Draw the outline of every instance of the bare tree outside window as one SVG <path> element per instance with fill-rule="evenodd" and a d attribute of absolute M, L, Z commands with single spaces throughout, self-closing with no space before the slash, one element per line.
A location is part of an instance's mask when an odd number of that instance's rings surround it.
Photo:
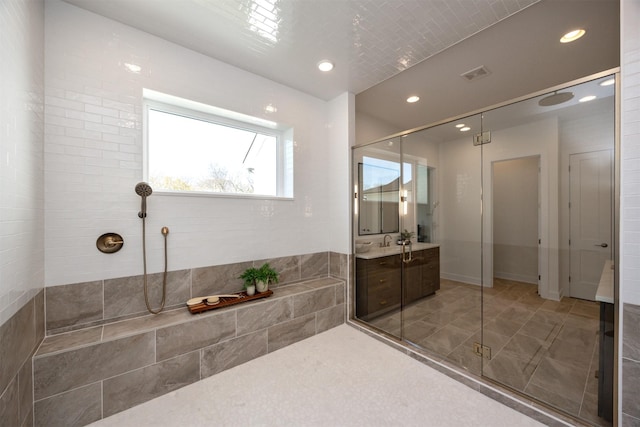
<path fill-rule="evenodd" d="M 280 147 L 282 137 L 278 131 L 245 124 L 226 119 L 217 119 L 214 115 L 209 119 L 201 113 L 195 112 L 192 117 L 183 109 L 176 108 L 174 112 L 171 107 L 163 104 L 157 107 L 155 105 L 147 108 L 147 138 L 148 180 L 159 191 L 192 192 L 278 196 L 279 188 L 283 187 L 278 180 L 285 176 L 290 179 L 291 159 L 284 148 Z M 280 173 L 278 167 L 284 168 Z"/>

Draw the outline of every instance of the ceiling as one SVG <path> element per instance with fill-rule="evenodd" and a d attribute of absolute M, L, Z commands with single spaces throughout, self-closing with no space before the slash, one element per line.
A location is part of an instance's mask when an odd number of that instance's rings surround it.
<path fill-rule="evenodd" d="M 550 88 L 619 66 L 619 3 L 615 0 L 542 0 L 534 5 L 467 39 L 423 62 L 361 93 L 356 96 L 356 111 L 360 114 L 367 114 L 401 131 L 426 125 L 501 103 Z M 586 35 L 574 42 L 565 44 L 558 42 L 562 35 L 575 28 L 586 28 Z M 490 72 L 485 76 L 469 81 L 460 75 L 479 66 L 483 66 Z M 420 101 L 409 105 L 405 100 L 412 94 L 420 95 Z"/>
<path fill-rule="evenodd" d="M 567 94 L 571 96 L 568 100 L 552 105 L 539 105 L 540 101 L 550 96 L 548 92 L 543 94 L 487 111 L 429 127 L 424 130 L 410 133 L 407 137 L 425 141 L 440 142 L 454 141 L 468 136 L 471 140 L 482 132 L 488 131 L 493 132 L 551 118 L 557 119 L 559 123 L 600 116 L 613 115 L 615 89 L 614 85 L 601 85 L 604 81 L 611 80 L 611 74 L 568 87 L 558 91 L 553 91 L 552 94 Z M 462 123 L 469 128 L 466 132 L 456 126 Z M 585 97 L 595 97 L 587 102 Z"/>
<path fill-rule="evenodd" d="M 64 0 L 72 4 L 136 28 L 251 72 L 326 100 L 332 99 L 346 91 L 359 93 L 515 13 L 539 0 Z M 332 72 L 323 74 L 316 67 L 321 59 L 330 59 L 336 65 Z"/>
<path fill-rule="evenodd" d="M 328 101 L 347 91 L 356 93 L 356 111 L 381 119 L 402 131 L 477 108 L 537 90 L 618 65 L 619 49 L 618 0 L 197 0 L 64 0 L 67 2 Z M 577 25 L 587 28 L 587 35 L 572 46 L 559 46 L 558 37 Z M 469 83 L 458 75 L 483 64 L 491 74 Z M 329 59 L 336 65 L 333 71 L 324 74 L 316 68 L 320 59 Z M 404 101 L 409 94 L 421 95 L 419 103 L 409 105 Z"/>

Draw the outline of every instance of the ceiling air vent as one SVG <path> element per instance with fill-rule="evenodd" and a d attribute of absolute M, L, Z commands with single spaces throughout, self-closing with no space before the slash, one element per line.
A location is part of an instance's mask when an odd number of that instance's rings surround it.
<path fill-rule="evenodd" d="M 471 81 L 485 76 L 491 73 L 490 72 L 485 66 L 479 66 L 460 75 L 466 80 Z"/>

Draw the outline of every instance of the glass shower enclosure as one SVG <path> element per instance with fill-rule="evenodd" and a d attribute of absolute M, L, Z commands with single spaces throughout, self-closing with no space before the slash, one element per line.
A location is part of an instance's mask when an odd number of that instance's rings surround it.
<path fill-rule="evenodd" d="M 615 74 L 603 74 L 513 103 L 353 148 L 353 233 L 355 260 L 355 318 L 386 335 L 416 347 L 439 359 L 534 399 L 568 415 L 596 425 L 608 425 L 610 418 L 602 388 L 603 363 L 600 324 L 599 282 L 604 269 L 612 264 L 615 253 L 614 164 L 615 154 Z"/>

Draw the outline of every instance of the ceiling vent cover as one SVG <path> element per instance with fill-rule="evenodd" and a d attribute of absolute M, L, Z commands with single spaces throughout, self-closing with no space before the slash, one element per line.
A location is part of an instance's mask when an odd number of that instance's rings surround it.
<path fill-rule="evenodd" d="M 460 75 L 466 80 L 469 81 L 475 80 L 490 74 L 490 71 L 483 65 L 468 71 Z"/>

